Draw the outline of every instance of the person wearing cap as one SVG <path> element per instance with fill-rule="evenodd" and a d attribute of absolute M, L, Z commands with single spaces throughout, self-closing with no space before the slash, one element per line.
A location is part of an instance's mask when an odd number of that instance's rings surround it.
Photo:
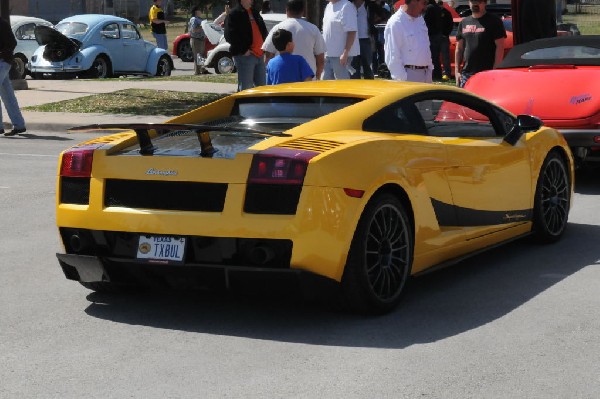
<path fill-rule="evenodd" d="M 385 61 L 393 80 L 431 83 L 433 67 L 429 39 L 428 30 L 423 17 L 423 13 L 429 0 L 406 0 L 405 5 L 401 6 L 399 10 L 391 16 L 386 25 L 384 32 L 384 47 Z"/>

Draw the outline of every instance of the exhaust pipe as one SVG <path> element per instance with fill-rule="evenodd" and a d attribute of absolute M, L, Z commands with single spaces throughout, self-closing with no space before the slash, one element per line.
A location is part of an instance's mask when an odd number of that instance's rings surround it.
<path fill-rule="evenodd" d="M 87 239 L 81 237 L 77 234 L 74 234 L 70 237 L 69 242 L 70 246 L 73 251 L 77 253 L 82 251 L 86 249 L 89 245 L 89 243 Z"/>
<path fill-rule="evenodd" d="M 271 247 L 262 245 L 256 245 L 250 252 L 248 258 L 251 263 L 257 265 L 264 265 L 271 261 L 275 257 L 275 253 Z"/>

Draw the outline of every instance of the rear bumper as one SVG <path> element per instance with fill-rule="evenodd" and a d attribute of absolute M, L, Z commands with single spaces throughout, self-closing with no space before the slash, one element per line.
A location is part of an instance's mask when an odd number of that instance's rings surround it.
<path fill-rule="evenodd" d="M 87 283 L 104 282 L 120 284 L 125 284 L 180 287 L 188 288 L 234 289 L 240 286 L 250 286 L 272 288 L 279 285 L 286 286 L 293 284 L 299 287 L 304 291 L 309 291 L 317 287 L 327 289 L 333 289 L 339 285 L 336 281 L 305 271 L 294 269 L 278 269 L 200 264 L 170 265 L 161 265 L 146 263 L 141 263 L 126 259 L 104 258 L 95 256 L 57 253 L 57 257 L 66 279 Z"/>
<path fill-rule="evenodd" d="M 33 73 L 64 73 L 81 72 L 82 68 L 79 66 L 60 66 L 56 65 L 39 67 L 37 66 L 33 66 L 29 63 L 29 70 Z"/>

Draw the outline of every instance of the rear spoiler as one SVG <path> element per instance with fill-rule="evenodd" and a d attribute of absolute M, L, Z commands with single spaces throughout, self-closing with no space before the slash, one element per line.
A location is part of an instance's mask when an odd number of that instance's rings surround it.
<path fill-rule="evenodd" d="M 201 149 L 201 157 L 210 157 L 219 150 L 213 148 L 209 131 L 230 132 L 242 132 L 255 134 L 263 136 L 278 136 L 289 137 L 290 135 L 283 133 L 270 133 L 256 129 L 242 127 L 220 126 L 215 126 L 208 124 L 198 124 L 154 123 L 131 123 L 117 124 L 96 124 L 73 127 L 67 131 L 83 131 L 107 129 L 133 130 L 136 134 L 140 148 L 140 155 L 153 155 L 157 148 L 153 144 L 150 136 L 149 131 L 153 130 L 160 136 L 172 131 L 183 130 L 193 131 L 197 134 Z"/>

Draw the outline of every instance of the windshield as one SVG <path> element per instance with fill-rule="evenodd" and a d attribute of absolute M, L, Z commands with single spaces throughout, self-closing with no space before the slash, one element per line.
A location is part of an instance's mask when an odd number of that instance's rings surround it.
<path fill-rule="evenodd" d="M 83 23 L 77 22 L 64 22 L 58 24 L 55 28 L 61 33 L 66 36 L 77 35 L 81 35 L 86 33 L 88 29 L 88 25 Z"/>

